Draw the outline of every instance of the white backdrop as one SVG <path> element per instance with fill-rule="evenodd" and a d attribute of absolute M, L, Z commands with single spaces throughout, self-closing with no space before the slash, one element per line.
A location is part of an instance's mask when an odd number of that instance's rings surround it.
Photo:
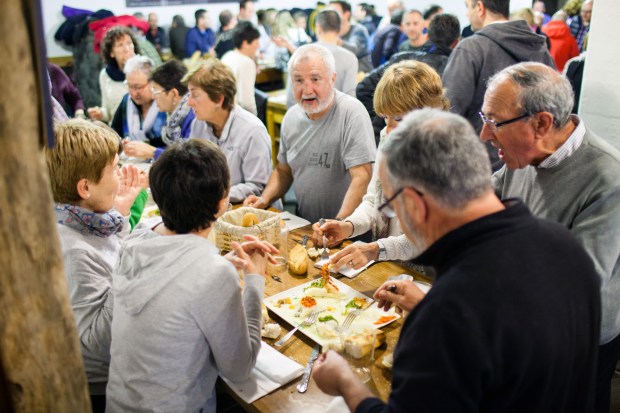
<path fill-rule="evenodd" d="M 86 2 L 82 0 L 42 0 L 43 17 L 48 57 L 66 56 L 71 55 L 70 51 L 62 48 L 54 39 L 54 34 L 60 25 L 65 20 L 61 13 L 62 5 L 78 8 L 96 10 L 103 8 L 112 11 L 115 15 L 130 14 L 140 11 L 146 15 L 150 12 L 156 12 L 159 17 L 160 26 L 168 28 L 174 15 L 180 14 L 184 17 L 186 24 L 191 28 L 194 24 L 194 11 L 199 8 L 204 8 L 208 10 L 213 24 L 219 26 L 217 18 L 221 11 L 228 9 L 236 14 L 238 10 L 238 2 L 199 5 L 154 7 L 146 8 L 126 8 L 126 0 L 109 0 L 105 1 L 97 0 Z M 464 0 L 403 0 L 407 8 L 416 8 L 422 11 L 432 4 L 440 4 L 446 13 L 451 13 L 458 17 L 463 27 L 469 24 L 466 17 Z M 312 8 L 316 6 L 316 0 L 296 0 L 285 5 L 281 0 L 261 0 L 256 3 L 256 8 L 278 8 L 287 7 Z M 511 10 L 531 6 L 531 0 L 511 0 Z M 386 11 L 386 2 L 379 0 L 374 1 L 370 0 L 365 2 L 374 4 L 379 14 L 383 15 Z M 359 1 L 351 1 L 354 6 Z"/>

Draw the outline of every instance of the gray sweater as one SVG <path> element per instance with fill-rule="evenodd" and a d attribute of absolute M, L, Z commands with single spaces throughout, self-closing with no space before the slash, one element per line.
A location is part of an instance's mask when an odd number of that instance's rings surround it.
<path fill-rule="evenodd" d="M 119 250 L 119 238 L 115 235 L 105 238 L 82 232 L 59 223 L 57 227 L 60 237 L 70 301 L 75 319 L 86 373 L 88 381 L 90 394 L 97 395 L 105 394 L 110 356 L 109 354 L 111 337 L 110 330 L 112 316 L 113 298 L 111 291 L 112 285 L 112 273 L 118 258 Z M 127 223 L 123 233 L 128 232 L 129 226 Z"/>
<path fill-rule="evenodd" d="M 605 344 L 620 334 L 620 153 L 602 139 L 587 131 L 582 144 L 570 157 L 562 161 L 558 166 L 546 169 L 529 166 L 523 169 L 511 171 L 504 167 L 493 175 L 496 191 L 502 199 L 513 197 L 521 197 L 534 215 L 564 224 L 575 235 L 588 252 L 594 263 L 601 280 L 602 321 L 601 326 L 600 345 Z"/>
<path fill-rule="evenodd" d="M 451 104 L 451 111 L 466 117 L 478 134 L 482 128 L 482 123 L 477 113 L 481 110 L 488 79 L 501 70 L 516 63 L 527 61 L 536 61 L 555 67 L 553 60 L 547 49 L 545 37 L 535 34 L 524 20 L 489 24 L 471 36 L 461 41 L 451 53 L 442 77 L 446 92 Z M 487 145 L 492 162 L 498 161 L 497 150 Z"/>
<path fill-rule="evenodd" d="M 210 412 L 214 406 L 206 406 L 219 373 L 232 381 L 245 380 L 253 368 L 260 348 L 261 334 L 261 306 L 264 290 L 264 277 L 257 275 L 245 275 L 243 290 L 235 269 L 207 239 L 194 235 L 161 236 L 151 231 L 136 229 L 127 240 L 114 273 L 114 286 L 115 304 L 112 331 L 111 362 L 107 392 L 107 412 L 196 412 L 203 408 Z"/>

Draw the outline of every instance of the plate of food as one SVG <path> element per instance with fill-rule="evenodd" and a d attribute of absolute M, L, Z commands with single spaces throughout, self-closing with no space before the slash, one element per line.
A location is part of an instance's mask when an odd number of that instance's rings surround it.
<path fill-rule="evenodd" d="M 397 320 L 400 316 L 392 308 L 387 312 L 378 308 L 373 300 L 343 283 L 331 277 L 328 268 L 323 268 L 322 277 L 266 298 L 264 302 L 266 307 L 295 327 L 304 321 L 313 310 L 320 310 L 318 320 L 310 326 L 301 326 L 299 330 L 314 341 L 323 346 L 344 335 L 352 335 L 375 329 L 381 328 Z M 340 328 L 349 313 L 363 308 L 360 315 L 354 319 L 350 326 L 345 332 L 341 332 Z"/>

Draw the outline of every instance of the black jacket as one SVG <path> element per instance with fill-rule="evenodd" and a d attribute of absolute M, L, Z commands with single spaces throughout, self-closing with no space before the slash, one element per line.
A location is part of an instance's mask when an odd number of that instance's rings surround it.
<path fill-rule="evenodd" d="M 535 218 L 523 203 L 509 200 L 506 209 L 470 222 L 440 238 L 414 261 L 420 264 L 433 266 L 438 272 L 432 288 L 405 320 L 394 353 L 392 388 L 387 407 L 380 399 L 365 399 L 357 408 L 356 413 L 399 412 L 462 412 L 545 413 L 549 412 L 578 413 L 592 411 L 600 325 L 600 299 L 599 280 L 590 257 L 571 233 L 557 223 Z"/>

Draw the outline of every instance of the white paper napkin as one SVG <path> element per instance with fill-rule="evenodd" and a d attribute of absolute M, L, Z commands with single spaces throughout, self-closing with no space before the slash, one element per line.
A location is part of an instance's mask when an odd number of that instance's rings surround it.
<path fill-rule="evenodd" d="M 341 396 L 337 396 L 332 400 L 326 408 L 325 407 L 324 413 L 349 413 L 350 411 L 345 401 Z"/>
<path fill-rule="evenodd" d="M 249 404 L 255 401 L 303 374 L 303 367 L 298 363 L 283 355 L 264 342 L 262 342 L 260 351 L 255 366 L 250 375 L 249 379 L 240 383 L 233 383 L 223 377 L 222 378 L 239 397 L 245 402 Z"/>
<path fill-rule="evenodd" d="M 306 220 L 287 211 L 286 211 L 281 214 L 281 219 L 284 220 L 290 232 L 291 231 L 300 228 L 304 227 L 311 224 L 310 222 Z"/>

